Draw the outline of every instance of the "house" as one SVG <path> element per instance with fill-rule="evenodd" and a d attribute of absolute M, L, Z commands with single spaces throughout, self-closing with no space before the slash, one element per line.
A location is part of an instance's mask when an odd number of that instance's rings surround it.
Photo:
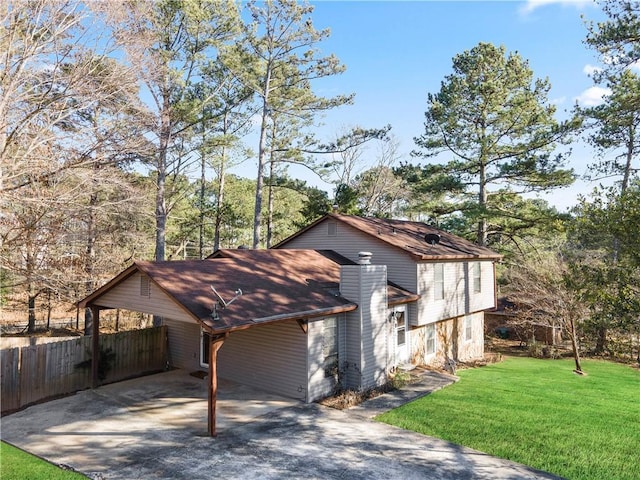
<path fill-rule="evenodd" d="M 218 376 L 307 402 L 327 396 L 337 388 L 363 389 L 383 384 L 397 367 L 410 363 L 433 363 L 445 358 L 464 360 L 483 356 L 482 312 L 496 304 L 493 262 L 499 258 L 495 253 L 420 223 L 371 219 L 329 214 L 270 250 L 221 250 L 206 259 L 164 262 L 137 262 L 78 304 L 92 309 L 94 318 L 94 346 L 99 333 L 99 311 L 119 308 L 161 316 L 168 329 L 169 364 L 190 371 L 208 368 L 210 385 L 209 432 L 215 436 L 215 402 Z M 94 366 L 99 352 L 94 348 Z"/>
<path fill-rule="evenodd" d="M 372 252 L 371 264 L 386 265 L 388 280 L 418 295 L 419 300 L 394 309 L 397 318 L 396 347 L 397 363 L 403 363 L 442 365 L 449 360 L 466 361 L 482 358 L 484 351 L 484 311 L 496 307 L 495 263 L 502 257 L 489 249 L 420 222 L 361 217 L 348 215 L 328 214 L 280 243 L 273 248 L 329 248 L 352 260 L 357 259 L 359 250 Z"/>

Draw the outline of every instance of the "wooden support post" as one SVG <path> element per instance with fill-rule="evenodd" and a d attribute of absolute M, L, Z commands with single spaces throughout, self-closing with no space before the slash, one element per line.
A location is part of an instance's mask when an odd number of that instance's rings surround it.
<path fill-rule="evenodd" d="M 100 319 L 99 321 L 100 309 L 95 306 L 91 306 L 92 318 L 92 388 L 96 388 L 99 386 L 98 369 L 100 357 L 99 338 L 99 327 Z"/>
<path fill-rule="evenodd" d="M 217 352 L 222 346 L 228 335 L 226 332 L 225 334 L 216 336 L 210 335 L 209 352 L 209 371 L 208 406 L 208 432 L 211 437 L 217 437 L 216 426 L 216 411 L 217 389 Z"/>

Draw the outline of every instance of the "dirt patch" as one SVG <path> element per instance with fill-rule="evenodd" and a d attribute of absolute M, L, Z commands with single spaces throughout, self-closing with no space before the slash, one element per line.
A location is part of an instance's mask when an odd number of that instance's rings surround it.
<path fill-rule="evenodd" d="M 398 371 L 388 382 L 381 386 L 360 391 L 354 390 L 346 390 L 338 391 L 333 395 L 317 401 L 322 405 L 341 410 L 349 408 L 360 404 L 365 401 L 379 396 L 389 392 L 395 391 L 406 385 L 418 382 L 421 378 L 421 374 L 412 372 Z"/>

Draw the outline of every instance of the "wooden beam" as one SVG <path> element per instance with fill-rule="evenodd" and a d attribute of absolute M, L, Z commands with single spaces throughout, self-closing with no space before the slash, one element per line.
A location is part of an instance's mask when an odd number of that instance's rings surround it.
<path fill-rule="evenodd" d="M 211 437 L 217 437 L 216 426 L 216 411 L 217 389 L 217 353 L 230 333 L 228 333 L 216 336 L 210 335 L 209 350 L 209 377 L 208 400 L 208 432 Z"/>
<path fill-rule="evenodd" d="M 92 388 L 96 388 L 99 386 L 98 369 L 100 359 L 99 336 L 99 327 L 100 319 L 99 321 L 100 309 L 95 306 L 91 306 L 92 324 L 92 363 L 91 361 L 92 369 Z"/>

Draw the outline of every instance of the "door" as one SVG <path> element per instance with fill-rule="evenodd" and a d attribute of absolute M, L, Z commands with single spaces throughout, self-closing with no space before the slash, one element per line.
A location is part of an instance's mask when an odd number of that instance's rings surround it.
<path fill-rule="evenodd" d="M 395 306 L 393 312 L 395 331 L 395 366 L 409 362 L 409 335 L 408 324 L 405 306 Z"/>

